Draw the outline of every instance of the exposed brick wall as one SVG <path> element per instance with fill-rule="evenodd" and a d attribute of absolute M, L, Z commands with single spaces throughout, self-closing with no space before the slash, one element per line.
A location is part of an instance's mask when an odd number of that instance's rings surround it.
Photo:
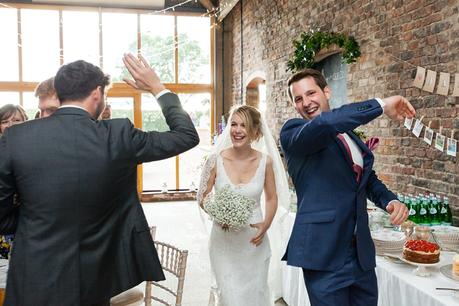
<path fill-rule="evenodd" d="M 416 108 L 419 115 L 425 115 L 424 123 L 432 121 L 431 126 L 437 131 L 441 125 L 445 135 L 451 136 L 451 129 L 455 129 L 455 138 L 459 140 L 459 98 L 447 97 L 425 92 L 411 86 L 417 65 L 440 72 L 459 73 L 459 0 L 397 0 L 393 1 L 373 0 L 324 0 L 293 1 L 283 0 L 241 0 L 227 17 L 232 29 L 232 42 L 227 42 L 225 46 L 232 47 L 232 67 L 224 67 L 232 70 L 232 101 L 239 104 L 244 98 L 245 92 L 241 93 L 241 84 L 250 80 L 245 79 L 252 71 L 262 70 L 266 73 L 268 123 L 276 135 L 285 120 L 296 115 L 286 93 L 286 81 L 292 73 L 286 72 L 286 63 L 293 52 L 292 40 L 298 38 L 301 32 L 313 29 L 346 33 L 354 36 L 360 44 L 362 55 L 357 62 L 348 66 L 348 91 L 349 101 L 357 101 L 375 97 L 384 97 L 398 94 L 406 96 Z M 459 226 L 459 157 L 454 158 L 438 151 L 415 137 L 407 129 L 383 116 L 364 127 L 367 135 L 380 137 L 381 143 L 376 153 L 375 168 L 381 179 L 395 192 L 418 193 L 427 190 L 449 196 L 454 210 L 455 224 Z M 242 10 L 243 45 L 242 70 L 241 74 L 241 4 Z"/>

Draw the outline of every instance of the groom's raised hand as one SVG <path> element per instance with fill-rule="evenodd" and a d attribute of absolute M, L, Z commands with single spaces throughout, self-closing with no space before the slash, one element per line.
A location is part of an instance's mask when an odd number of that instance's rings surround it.
<path fill-rule="evenodd" d="M 131 74 L 134 80 L 126 79 L 122 79 L 129 85 L 136 89 L 143 90 L 151 92 L 155 96 L 165 89 L 158 76 L 148 63 L 146 59 L 141 55 L 139 55 L 140 60 L 131 54 L 125 54 L 123 57 L 123 61 L 130 74 Z"/>
<path fill-rule="evenodd" d="M 401 121 L 405 118 L 412 118 L 415 116 L 416 112 L 414 108 L 410 102 L 405 98 L 401 96 L 393 96 L 381 100 L 385 103 L 384 109 L 384 113 L 390 118 L 397 121 Z"/>

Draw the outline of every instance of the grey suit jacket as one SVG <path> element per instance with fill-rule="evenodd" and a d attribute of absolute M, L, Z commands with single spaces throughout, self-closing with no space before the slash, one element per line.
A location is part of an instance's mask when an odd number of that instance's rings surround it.
<path fill-rule="evenodd" d="M 128 119 L 117 119 L 102 121 L 93 120 L 86 111 L 76 108 L 62 108 L 46 119 L 34 120 L 9 128 L 0 140 L 0 230 L 4 233 L 15 232 L 16 236 L 8 275 L 5 305 L 35 306 L 88 305 L 107 300 L 111 297 L 146 280 L 163 280 L 164 276 L 149 232 L 149 228 L 137 195 L 136 184 L 138 164 L 171 157 L 198 145 L 199 138 L 190 118 L 182 108 L 178 96 L 169 92 L 158 99 L 170 130 L 166 132 L 144 132 L 135 128 Z M 16 192 L 22 201 L 19 207 L 13 205 L 13 196 Z"/>

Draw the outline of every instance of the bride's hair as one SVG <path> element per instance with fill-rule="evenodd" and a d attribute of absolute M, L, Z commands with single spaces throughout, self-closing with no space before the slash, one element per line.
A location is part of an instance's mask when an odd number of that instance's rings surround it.
<path fill-rule="evenodd" d="M 231 124 L 231 120 L 234 114 L 239 115 L 244 122 L 247 131 L 252 141 L 258 141 L 262 135 L 261 126 L 261 115 L 259 110 L 254 107 L 247 105 L 236 105 L 231 108 L 230 115 L 229 124 Z"/>

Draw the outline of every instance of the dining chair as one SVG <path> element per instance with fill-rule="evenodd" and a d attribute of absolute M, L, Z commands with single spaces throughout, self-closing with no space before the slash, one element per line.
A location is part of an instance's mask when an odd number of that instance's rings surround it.
<path fill-rule="evenodd" d="M 174 246 L 163 242 L 155 241 L 154 243 L 157 250 L 161 265 L 166 275 L 167 281 L 162 282 L 148 281 L 146 282 L 145 295 L 145 306 L 152 306 L 152 300 L 156 301 L 164 305 L 171 306 L 182 306 L 182 299 L 184 284 L 188 252 L 187 250 L 181 250 Z M 167 302 L 171 300 L 173 302 Z"/>

